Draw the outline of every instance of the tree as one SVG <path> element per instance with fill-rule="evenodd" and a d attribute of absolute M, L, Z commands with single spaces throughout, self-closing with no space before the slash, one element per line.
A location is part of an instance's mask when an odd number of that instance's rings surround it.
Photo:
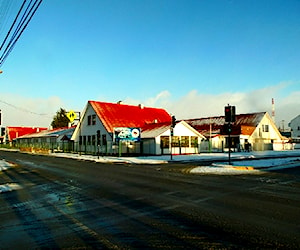
<path fill-rule="evenodd" d="M 68 126 L 69 120 L 67 116 L 66 115 L 66 110 L 62 108 L 60 108 L 60 110 L 55 113 L 57 114 L 53 117 L 53 121 L 51 123 L 51 127 L 52 125 L 53 129 L 57 128 L 66 127 Z"/>

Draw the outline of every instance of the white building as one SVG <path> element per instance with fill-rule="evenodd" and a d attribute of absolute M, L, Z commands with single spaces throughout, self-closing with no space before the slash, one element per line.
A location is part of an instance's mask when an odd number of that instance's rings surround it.
<path fill-rule="evenodd" d="M 296 138 L 299 137 L 300 139 L 300 115 L 298 115 L 298 116 L 291 120 L 289 124 L 288 125 L 291 129 L 291 134 L 292 138 Z"/>
<path fill-rule="evenodd" d="M 71 139 L 74 141 L 74 145 L 75 151 L 79 151 L 92 154 L 145 154 L 150 155 L 170 154 L 172 149 L 172 154 L 187 153 L 199 153 L 198 147 L 201 141 L 204 137 L 198 132 L 184 122 L 177 123 L 174 129 L 174 135 L 171 140 L 171 116 L 163 109 L 148 107 L 141 105 L 129 105 L 120 103 L 111 103 L 92 101 L 88 101 L 78 124 Z M 127 136 L 120 140 L 118 133 L 127 133 L 127 131 L 135 131 L 135 136 Z"/>
<path fill-rule="evenodd" d="M 232 130 L 230 138 L 231 148 L 238 151 L 241 150 L 247 150 L 249 145 L 251 150 L 261 151 L 266 150 L 278 150 L 291 149 L 292 145 L 288 142 L 287 138 L 283 137 L 278 130 L 270 116 L 267 112 L 257 112 L 259 113 L 240 114 L 236 116 L 236 120 L 232 125 Z M 190 125 L 196 129 L 200 133 L 209 139 L 211 150 L 216 151 L 223 151 L 229 148 L 229 137 L 224 129 L 225 119 L 224 115 L 218 117 L 214 117 L 194 119 L 184 120 Z M 208 150 L 209 146 L 205 149 Z"/>

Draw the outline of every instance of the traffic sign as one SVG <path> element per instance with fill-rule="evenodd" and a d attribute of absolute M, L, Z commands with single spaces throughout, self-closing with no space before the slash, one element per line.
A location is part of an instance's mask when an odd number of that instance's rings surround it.
<path fill-rule="evenodd" d="M 76 117 L 76 113 L 72 110 L 67 113 L 67 117 L 71 123 L 75 120 L 77 116 Z"/>

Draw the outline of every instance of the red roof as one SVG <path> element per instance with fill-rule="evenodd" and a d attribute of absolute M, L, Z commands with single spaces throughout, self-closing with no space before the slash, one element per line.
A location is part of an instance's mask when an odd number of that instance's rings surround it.
<path fill-rule="evenodd" d="M 258 113 L 242 114 L 237 114 L 236 116 L 236 120 L 233 124 L 233 134 L 240 134 L 251 135 L 255 129 L 266 113 L 267 112 L 256 112 Z M 222 128 L 225 123 L 225 116 L 220 116 L 218 117 L 211 117 L 205 118 L 191 119 L 185 120 L 188 124 L 195 128 L 197 131 L 206 136 L 210 135 L 210 130 L 212 134 L 219 134 Z"/>
<path fill-rule="evenodd" d="M 124 104 L 89 101 L 88 103 L 92 106 L 101 121 L 108 132 L 113 132 L 114 128 L 119 127 L 137 127 L 141 128 L 148 124 L 158 123 L 162 123 L 166 122 L 171 123 L 171 117 L 166 110 L 158 108 L 146 107 L 139 105 L 137 106 Z"/>
<path fill-rule="evenodd" d="M 8 140 L 11 141 L 18 137 L 25 135 L 39 132 L 45 130 L 47 130 L 47 128 L 41 127 L 7 127 L 7 128 L 6 132 L 8 136 Z"/>

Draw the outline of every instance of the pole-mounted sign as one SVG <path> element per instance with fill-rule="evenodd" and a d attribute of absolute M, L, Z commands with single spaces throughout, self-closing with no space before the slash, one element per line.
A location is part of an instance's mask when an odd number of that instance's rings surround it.
<path fill-rule="evenodd" d="M 71 123 L 75 120 L 77 116 L 75 112 L 72 110 L 70 111 L 66 114 L 66 115 L 69 120 Z"/>

